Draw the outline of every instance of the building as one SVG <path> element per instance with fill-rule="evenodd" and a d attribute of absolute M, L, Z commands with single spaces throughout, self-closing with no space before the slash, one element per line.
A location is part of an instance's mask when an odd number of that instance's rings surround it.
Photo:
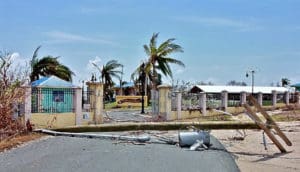
<path fill-rule="evenodd" d="M 126 82 L 126 83 L 122 85 L 122 92 L 121 89 L 120 85 L 118 85 L 114 87 L 115 93 L 115 95 L 123 95 L 127 96 L 131 95 L 135 95 L 137 94 L 137 90 L 133 82 Z"/>
<path fill-rule="evenodd" d="M 32 89 L 32 112 L 35 113 L 58 113 L 73 112 L 74 110 L 74 100 L 73 102 L 74 97 L 74 93 L 73 89 L 77 87 L 71 83 L 58 78 L 56 76 L 52 76 L 50 77 L 44 77 L 40 79 L 35 81 L 31 83 Z"/>

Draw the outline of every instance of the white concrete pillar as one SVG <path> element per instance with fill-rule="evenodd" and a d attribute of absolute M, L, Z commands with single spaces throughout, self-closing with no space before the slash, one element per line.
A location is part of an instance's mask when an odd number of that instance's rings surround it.
<path fill-rule="evenodd" d="M 74 93 L 75 91 L 74 97 L 75 113 L 76 119 L 75 117 L 76 121 L 75 119 L 75 125 L 81 125 L 82 113 L 82 88 L 74 88 Z"/>
<path fill-rule="evenodd" d="M 277 91 L 276 90 L 272 90 L 272 105 L 275 109 L 277 102 Z"/>
<path fill-rule="evenodd" d="M 296 95 L 296 105 L 300 105 L 300 92 L 297 92 Z"/>
<path fill-rule="evenodd" d="M 225 89 L 223 92 L 222 90 L 221 97 L 221 106 L 224 111 L 226 111 L 228 106 L 228 93 Z"/>
<path fill-rule="evenodd" d="M 288 91 L 287 90 L 284 94 L 284 101 L 286 105 L 289 105 L 289 102 L 290 96 Z"/>
<path fill-rule="evenodd" d="M 259 105 L 261 105 L 262 107 L 263 99 L 263 94 L 264 93 L 260 92 L 258 94 L 258 100 L 257 100 Z"/>
<path fill-rule="evenodd" d="M 95 124 L 103 123 L 103 84 L 99 82 L 87 82 L 88 87 L 91 92 L 90 99 L 91 110 L 93 113 L 93 120 Z"/>
<path fill-rule="evenodd" d="M 177 109 L 176 107 L 177 111 L 177 119 L 181 119 L 181 115 L 182 103 L 182 93 L 181 92 L 177 92 L 176 95 L 176 99 Z"/>
<path fill-rule="evenodd" d="M 243 91 L 240 93 L 240 103 L 241 105 L 245 103 L 246 103 L 247 95 L 247 93 Z"/>
<path fill-rule="evenodd" d="M 200 102 L 200 107 L 201 111 L 204 116 L 207 114 L 206 109 L 206 93 L 202 92 L 200 92 L 200 99 L 199 104 Z"/>
<path fill-rule="evenodd" d="M 159 95 L 159 104 L 158 108 L 159 110 L 159 114 L 167 120 L 171 120 L 171 89 L 172 87 L 168 85 L 160 85 L 159 87 L 158 85 Z"/>
<path fill-rule="evenodd" d="M 25 86 L 25 98 L 24 103 L 25 103 L 24 107 L 25 115 L 24 113 L 25 124 L 25 126 L 28 119 L 30 122 L 31 115 L 31 103 L 32 103 L 31 99 L 32 91 L 31 86 L 27 86 L 26 88 Z"/>

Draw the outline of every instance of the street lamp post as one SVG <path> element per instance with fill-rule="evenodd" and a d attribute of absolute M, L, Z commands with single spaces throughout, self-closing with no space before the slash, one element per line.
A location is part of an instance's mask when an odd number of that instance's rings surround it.
<path fill-rule="evenodd" d="M 82 82 L 82 107 L 83 109 L 84 101 L 84 85 L 85 81 L 83 79 Z"/>
<path fill-rule="evenodd" d="M 252 96 L 254 93 L 254 76 L 255 70 L 251 70 L 246 73 L 246 77 L 249 77 L 249 73 L 251 73 L 252 85 Z"/>
<path fill-rule="evenodd" d="M 142 99 L 141 104 L 142 102 L 141 106 L 142 110 L 141 108 L 141 114 L 145 114 L 144 107 L 144 103 L 145 87 L 145 76 L 146 78 L 145 73 L 145 65 L 144 62 L 141 66 L 141 73 L 140 78 L 142 89 L 141 93 Z"/>

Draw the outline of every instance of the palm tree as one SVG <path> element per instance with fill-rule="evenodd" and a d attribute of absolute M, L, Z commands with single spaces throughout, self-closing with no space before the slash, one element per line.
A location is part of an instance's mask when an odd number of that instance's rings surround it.
<path fill-rule="evenodd" d="M 157 40 L 159 33 L 154 33 L 150 40 L 150 41 L 149 45 L 144 45 L 144 50 L 148 57 L 148 61 L 144 64 L 146 65 L 145 70 L 147 74 L 148 72 L 152 82 L 152 89 L 156 89 L 157 84 L 159 76 L 158 75 L 157 70 L 161 71 L 163 75 L 168 76 L 172 78 L 172 71 L 170 65 L 171 64 L 176 64 L 184 67 L 185 66 L 183 62 L 173 58 L 169 56 L 172 54 L 178 52 L 183 52 L 183 50 L 181 46 L 172 42 L 176 40 L 173 38 L 168 39 L 162 43 L 158 46 L 157 45 Z"/>
<path fill-rule="evenodd" d="M 122 72 L 119 68 L 123 66 L 122 64 L 118 63 L 118 61 L 114 60 L 110 60 L 104 65 L 103 65 L 101 69 L 97 64 L 93 63 L 92 63 L 99 71 L 101 76 L 100 77 L 103 84 L 104 82 L 104 91 L 107 97 L 108 95 L 106 94 L 109 94 L 111 88 L 114 84 L 113 79 L 113 77 L 119 79 L 120 79 L 120 74 L 121 76 Z"/>
<path fill-rule="evenodd" d="M 283 78 L 281 79 L 282 87 L 288 86 L 286 85 L 290 85 L 290 80 L 287 78 Z"/>
<path fill-rule="evenodd" d="M 67 81 L 72 81 L 72 75 L 74 75 L 74 73 L 66 66 L 60 63 L 58 60 L 59 57 L 47 56 L 44 57 L 40 59 L 37 58 L 38 54 L 38 50 L 42 47 L 40 46 L 38 46 L 34 53 L 30 62 L 31 67 L 31 71 L 30 78 L 31 82 L 32 82 L 39 79 L 40 76 L 50 76 L 52 75 L 57 76 L 57 77 Z"/>

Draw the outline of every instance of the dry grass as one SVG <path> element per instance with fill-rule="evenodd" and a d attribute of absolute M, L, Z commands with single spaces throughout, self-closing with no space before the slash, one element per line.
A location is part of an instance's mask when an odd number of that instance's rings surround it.
<path fill-rule="evenodd" d="M 37 133 L 30 133 L 28 134 L 18 135 L 12 138 L 6 139 L 1 141 L 0 144 L 0 152 L 2 152 L 18 146 L 27 142 L 33 140 L 40 138 L 45 135 Z"/>

